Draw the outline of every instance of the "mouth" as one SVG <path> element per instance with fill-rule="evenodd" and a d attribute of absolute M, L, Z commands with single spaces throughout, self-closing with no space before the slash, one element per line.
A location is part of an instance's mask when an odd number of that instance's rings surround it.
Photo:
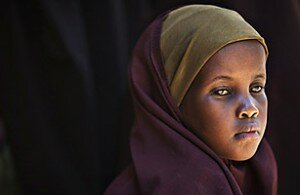
<path fill-rule="evenodd" d="M 234 135 L 235 138 L 239 140 L 250 139 L 255 139 L 259 138 L 260 134 L 259 130 L 257 130 L 259 129 L 253 126 L 247 127 L 247 126 L 243 128 L 240 131 Z"/>
<path fill-rule="evenodd" d="M 246 139 L 254 139 L 259 138 L 259 133 L 260 135 L 259 131 L 250 131 L 248 132 L 243 132 L 235 134 L 234 137 L 239 140 Z"/>

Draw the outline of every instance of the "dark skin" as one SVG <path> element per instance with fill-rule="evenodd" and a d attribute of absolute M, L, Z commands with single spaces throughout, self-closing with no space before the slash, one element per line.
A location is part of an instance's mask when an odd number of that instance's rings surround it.
<path fill-rule="evenodd" d="M 266 81 L 266 54 L 262 45 L 258 41 L 252 40 L 247 41 L 242 41 L 233 43 L 226 46 L 213 55 L 201 70 L 192 84 L 180 107 L 184 120 L 193 132 L 199 137 L 221 158 L 230 160 L 241 161 L 249 159 L 254 155 L 263 136 L 265 131 L 267 120 L 267 107 L 268 103 L 264 88 Z"/>

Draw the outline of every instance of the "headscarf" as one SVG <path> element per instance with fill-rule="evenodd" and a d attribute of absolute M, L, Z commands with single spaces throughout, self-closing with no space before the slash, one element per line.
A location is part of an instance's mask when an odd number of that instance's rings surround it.
<path fill-rule="evenodd" d="M 160 43 L 163 61 L 171 94 L 175 100 L 176 104 L 179 106 L 193 81 L 200 70 L 203 66 L 215 53 L 228 44 L 239 41 L 248 40 L 257 40 L 264 46 L 267 55 L 268 54 L 268 50 L 264 40 L 255 29 L 242 18 L 237 12 L 219 7 L 208 5 L 190 5 L 178 9 L 170 13 L 163 24 Z"/>
<path fill-rule="evenodd" d="M 132 162 L 114 181 L 105 192 L 106 195 L 129 195 L 142 194 L 146 195 L 159 194 L 233 194 L 237 195 L 246 194 L 276 194 L 277 186 L 277 172 L 275 159 L 267 141 L 263 139 L 255 155 L 250 160 L 238 162 L 223 161 L 200 139 L 195 135 L 184 125 L 182 115 L 178 107 L 178 103 L 171 94 L 169 86 L 170 80 L 175 80 L 169 78 L 162 57 L 171 55 L 164 53 L 164 43 L 160 44 L 162 27 L 164 23 L 176 10 L 171 13 L 167 12 L 157 17 L 145 31 L 139 40 L 133 52 L 133 56 L 129 71 L 129 80 L 134 104 L 135 118 L 130 137 L 130 145 Z M 216 8 L 193 12 L 195 16 L 200 14 L 204 17 Z M 196 6 L 192 9 L 201 9 L 206 7 Z M 189 46 L 185 51 L 190 51 L 193 47 Z M 219 37 L 206 37 L 212 39 L 219 39 Z M 195 76 L 199 68 L 194 68 Z M 186 18 L 178 17 L 182 22 Z M 215 21 L 210 19 L 210 26 Z M 174 42 L 175 49 L 179 43 Z M 198 50 L 197 55 L 204 51 Z M 209 22 L 204 29 L 209 28 Z M 214 52 L 207 52 L 212 56 Z M 186 8 L 180 8 L 181 12 Z M 178 61 L 182 61 L 179 55 Z M 180 65 L 183 62 L 175 62 Z M 174 75 L 179 74 L 175 71 Z M 219 36 L 223 35 L 222 31 Z"/>

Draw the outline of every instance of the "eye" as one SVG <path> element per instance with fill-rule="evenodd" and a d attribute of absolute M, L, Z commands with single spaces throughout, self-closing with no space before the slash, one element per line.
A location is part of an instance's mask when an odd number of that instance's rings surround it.
<path fill-rule="evenodd" d="M 221 89 L 217 89 L 213 91 L 213 95 L 222 96 L 226 96 L 230 94 L 230 91 L 227 89 L 223 88 Z"/>
<path fill-rule="evenodd" d="M 259 85 L 255 86 L 250 89 L 252 93 L 259 93 L 263 91 L 264 87 Z"/>

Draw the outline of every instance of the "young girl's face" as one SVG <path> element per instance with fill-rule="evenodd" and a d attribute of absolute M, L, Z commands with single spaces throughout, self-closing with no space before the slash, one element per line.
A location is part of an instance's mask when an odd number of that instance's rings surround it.
<path fill-rule="evenodd" d="M 180 107 L 183 114 L 184 119 L 194 132 L 221 158 L 240 161 L 249 159 L 254 155 L 261 140 L 264 134 L 267 120 L 267 98 L 264 89 L 266 82 L 266 70 L 265 66 L 266 60 L 266 55 L 263 46 L 257 41 L 241 41 L 226 46 L 217 52 L 204 66 L 199 73 L 185 97 Z"/>

